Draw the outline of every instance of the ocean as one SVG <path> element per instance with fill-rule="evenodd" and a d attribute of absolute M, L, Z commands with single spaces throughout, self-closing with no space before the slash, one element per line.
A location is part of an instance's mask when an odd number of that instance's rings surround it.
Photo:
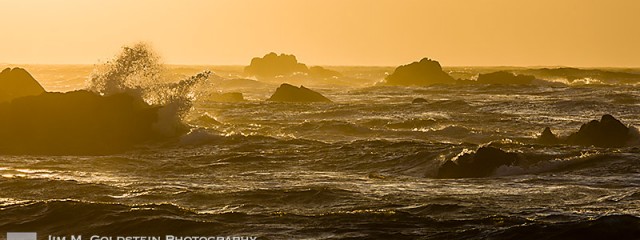
<path fill-rule="evenodd" d="M 542 145 L 535 139 L 546 126 L 562 137 L 578 131 L 581 125 L 609 113 L 630 126 L 640 126 L 640 81 L 614 81 L 594 70 L 589 77 L 569 77 L 536 68 L 444 67 L 454 77 L 471 78 L 479 73 L 503 70 L 532 74 L 550 80 L 549 84 L 519 85 L 435 85 L 423 87 L 380 86 L 376 84 L 394 69 L 387 67 L 326 67 L 343 73 L 346 77 L 318 80 L 292 78 L 263 81 L 253 79 L 231 80 L 242 77 L 242 66 L 167 66 L 168 82 L 204 70 L 209 70 L 221 77 L 209 79 L 184 121 L 192 127 L 189 133 L 173 140 L 146 144 L 121 153 L 95 156 L 1 155 L 0 160 L 0 240 L 6 232 L 37 232 L 42 239 L 48 235 L 153 236 L 250 236 L 265 239 L 640 239 L 640 140 L 619 148 L 565 145 Z M 439 166 L 445 161 L 487 145 L 518 154 L 528 164 L 499 167 L 491 176 L 481 178 L 440 179 L 436 177 Z M 93 68 L 89 65 L 29 65 L 24 67 L 49 91 L 69 91 L 83 88 Z M 310 88 L 331 99 L 332 103 L 285 103 L 264 101 L 284 81 Z M 245 102 L 218 102 L 207 97 L 209 92 L 242 92 Z M 639 69 L 597 69 L 638 74 Z M 416 98 L 424 98 L 427 102 L 416 104 L 411 102 Z"/>

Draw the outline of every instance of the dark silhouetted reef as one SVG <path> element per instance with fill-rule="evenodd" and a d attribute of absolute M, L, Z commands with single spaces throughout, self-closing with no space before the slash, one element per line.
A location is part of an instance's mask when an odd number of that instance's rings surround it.
<path fill-rule="evenodd" d="M 496 72 L 483 74 L 479 74 L 477 79 L 477 83 L 482 84 L 515 84 L 524 85 L 531 84 L 537 79 L 533 76 L 527 75 L 518 75 L 510 72 L 502 71 Z"/>
<path fill-rule="evenodd" d="M 518 160 L 518 155 L 514 153 L 510 153 L 494 147 L 484 146 L 486 147 L 481 147 L 472 153 L 464 153 L 453 160 L 448 160 L 439 167 L 437 177 L 440 178 L 474 178 L 491 176 L 499 166 L 511 166 L 516 164 Z"/>
<path fill-rule="evenodd" d="M 611 115 L 607 114 L 602 116 L 600 120 L 593 120 L 582 125 L 579 130 L 564 138 L 559 138 L 554 135 L 548 127 L 544 129 L 538 140 L 541 144 L 554 144 L 561 143 L 573 145 L 604 147 L 624 147 L 632 140 L 631 129 L 625 125 L 620 121 Z"/>
<path fill-rule="evenodd" d="M 392 74 L 386 77 L 386 85 L 413 86 L 422 86 L 436 84 L 449 84 L 454 83 L 457 81 L 447 73 L 443 71 L 439 62 L 426 58 L 424 58 L 418 62 L 415 62 L 397 67 Z"/>
<path fill-rule="evenodd" d="M 35 96 L 22 97 L 0 105 L 0 149 L 0 153 L 23 154 L 102 154 L 123 151 L 137 144 L 159 137 L 152 128 L 158 117 L 158 107 L 153 107 L 140 100 L 126 94 L 117 94 L 109 96 L 102 96 L 85 90 L 65 93 L 45 93 Z"/>
<path fill-rule="evenodd" d="M 625 146 L 630 139 L 629 128 L 617 119 L 608 114 L 601 117 L 600 121 L 594 120 L 582 125 L 579 131 L 568 136 L 567 143 L 572 144 L 589 146 L 591 145 L 601 147 L 620 147 Z"/>
<path fill-rule="evenodd" d="M 308 72 L 311 77 L 320 78 L 334 78 L 341 77 L 344 76 L 340 73 L 336 71 L 327 69 L 319 66 L 314 66 L 309 68 Z"/>
<path fill-rule="evenodd" d="M 208 100 L 210 100 L 216 102 L 240 102 L 245 101 L 245 100 L 242 93 L 237 92 L 233 92 L 223 93 L 215 92 L 217 93 L 213 93 L 208 96 Z"/>
<path fill-rule="evenodd" d="M 549 127 L 546 127 L 538 138 L 538 141 L 543 144 L 550 144 L 548 145 L 558 144 L 560 141 L 557 136 L 553 133 Z"/>
<path fill-rule="evenodd" d="M 330 102 L 332 101 L 319 93 L 307 88 L 303 86 L 297 87 L 284 83 L 275 90 L 274 94 L 266 101 L 289 102 Z"/>
<path fill-rule="evenodd" d="M 25 96 L 31 96 L 38 95 L 45 92 L 44 88 L 33 78 L 31 74 L 24 69 L 20 68 L 5 68 L 0 74 L 0 102 L 5 102 L 13 100 L 13 99 Z"/>
<path fill-rule="evenodd" d="M 288 76 L 295 73 L 308 73 L 309 71 L 308 67 L 304 63 L 299 63 L 294 55 L 281 54 L 279 55 L 273 52 L 268 54 L 261 58 L 257 57 L 252 59 L 250 65 L 245 68 L 245 73 L 253 75 L 259 77 L 265 77 Z"/>
<path fill-rule="evenodd" d="M 640 74 L 610 70 L 596 69 L 584 69 L 564 67 L 565 68 L 552 68 L 530 69 L 519 71 L 523 73 L 534 75 L 538 78 L 545 79 L 565 79 L 569 82 L 573 82 L 577 80 L 586 79 L 591 79 L 598 80 L 605 83 L 636 83 L 640 82 Z"/>

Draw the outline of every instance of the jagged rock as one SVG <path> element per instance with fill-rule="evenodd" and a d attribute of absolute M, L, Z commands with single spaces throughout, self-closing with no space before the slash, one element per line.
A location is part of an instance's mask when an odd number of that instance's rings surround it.
<path fill-rule="evenodd" d="M 625 146 L 630 139 L 629 128 L 622 123 L 617 119 L 607 113 L 601 117 L 600 121 L 596 120 L 593 120 L 588 123 L 582 125 L 579 131 L 570 135 L 567 139 L 567 143 L 572 144 L 579 145 L 605 147 L 620 147 Z"/>
<path fill-rule="evenodd" d="M 412 102 L 412 104 L 417 104 L 429 102 L 426 99 L 422 98 L 415 98 Z"/>
<path fill-rule="evenodd" d="M 497 168 L 504 165 L 509 166 L 516 164 L 518 160 L 518 155 L 514 153 L 509 153 L 497 148 L 491 147 L 481 147 L 474 153 L 465 153 L 453 160 L 449 160 L 440 166 L 437 176 L 439 178 L 463 178 L 486 177 L 492 175 Z"/>
<path fill-rule="evenodd" d="M 20 97 L 38 95 L 45 92 L 44 88 L 33 78 L 31 74 L 24 69 L 20 68 L 5 68 L 0 74 L 0 102 L 7 102 Z"/>
<path fill-rule="evenodd" d="M 414 86 L 421 86 L 435 84 L 446 84 L 455 83 L 455 80 L 447 73 L 443 71 L 441 66 L 438 62 L 424 57 L 421 61 L 408 64 L 397 67 L 392 74 L 386 77 L 386 84 L 389 85 Z"/>
<path fill-rule="evenodd" d="M 517 75 L 513 73 L 504 71 L 500 71 L 496 72 L 483 74 L 479 74 L 477 79 L 477 83 L 482 84 L 510 84 L 525 85 L 530 84 L 537 79 L 533 76 L 527 75 Z"/>
<path fill-rule="evenodd" d="M 541 134 L 538 139 L 538 141 L 542 144 L 550 144 L 550 145 L 559 143 L 560 141 L 557 136 L 553 133 L 549 127 L 546 127 Z"/>
<path fill-rule="evenodd" d="M 332 102 L 330 100 L 319 93 L 304 87 L 305 86 L 296 87 L 285 83 L 278 87 L 274 93 L 267 101 L 292 102 Z"/>
<path fill-rule="evenodd" d="M 216 102 L 240 102 L 245 101 L 245 100 L 242 93 L 236 92 L 231 92 L 227 93 L 213 93 L 209 95 L 209 100 Z"/>
<path fill-rule="evenodd" d="M 257 57 L 253 58 L 249 66 L 244 69 L 245 73 L 253 75 L 258 77 L 262 77 L 266 78 L 280 76 L 288 76 L 295 73 L 308 73 L 309 71 L 308 67 L 304 63 L 299 63 L 294 55 L 281 54 L 279 55 L 273 52 L 268 54 L 261 58 Z"/>

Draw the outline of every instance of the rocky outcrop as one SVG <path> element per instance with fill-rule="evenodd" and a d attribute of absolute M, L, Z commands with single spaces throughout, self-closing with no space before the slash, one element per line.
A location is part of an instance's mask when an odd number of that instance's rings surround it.
<path fill-rule="evenodd" d="M 86 91 L 76 91 L 65 93 L 45 93 L 35 96 L 18 98 L 9 103 L 0 104 L 0 154 L 88 154 L 92 155 L 110 153 L 122 151 L 149 140 L 162 137 L 153 129 L 158 117 L 158 107 L 151 106 L 140 99 L 126 94 L 116 94 L 108 96 L 101 96 L 95 93 Z"/>
<path fill-rule="evenodd" d="M 285 83 L 278 87 L 274 93 L 267 101 L 288 102 L 331 102 L 331 100 L 325 97 L 321 94 L 303 86 L 297 87 Z"/>
<path fill-rule="evenodd" d="M 261 58 L 259 57 L 253 58 L 249 66 L 245 67 L 244 71 L 248 74 L 258 77 L 265 78 L 280 76 L 288 76 L 295 73 L 308 73 L 309 71 L 308 67 L 304 63 L 299 63 L 294 55 L 281 54 L 279 55 L 273 52 L 268 54 Z"/>
<path fill-rule="evenodd" d="M 629 133 L 629 128 L 611 115 L 608 114 L 601 117 L 600 121 L 594 120 L 582 125 L 579 131 L 568 136 L 567 143 L 577 145 L 605 147 L 624 147 L 631 137 Z"/>
<path fill-rule="evenodd" d="M 436 61 L 424 57 L 421 61 L 408 64 L 397 67 L 391 75 L 387 76 L 385 84 L 389 85 L 412 86 L 422 86 L 436 84 L 449 84 L 457 82 L 449 74 L 443 71 L 441 65 Z"/>
<path fill-rule="evenodd" d="M 537 79 L 533 76 L 527 75 L 517 75 L 513 73 L 504 71 L 500 71 L 496 72 L 483 74 L 479 74 L 477 79 L 477 83 L 482 84 L 505 84 L 522 85 L 526 85 L 531 84 Z"/>
<path fill-rule="evenodd" d="M 633 140 L 632 138 L 631 129 L 615 118 L 611 115 L 607 114 L 602 116 L 600 120 L 593 120 L 582 125 L 578 131 L 564 138 L 557 138 L 547 126 L 538 139 L 539 143 L 546 144 L 555 144 L 560 143 L 574 145 L 605 147 L 623 147 Z"/>
<path fill-rule="evenodd" d="M 31 74 L 24 69 L 20 68 L 5 68 L 0 74 L 0 102 L 7 102 L 20 97 L 38 95 L 45 92 L 44 88 L 33 78 Z"/>
<path fill-rule="evenodd" d="M 342 77 L 342 74 L 336 71 L 331 70 L 318 66 L 312 66 L 314 67 L 310 67 L 308 72 L 310 77 L 319 78 L 335 78 Z"/>
<path fill-rule="evenodd" d="M 226 93 L 214 93 L 210 94 L 208 99 L 215 102 L 240 102 L 245 101 L 245 100 L 242 93 L 236 92 L 230 92 Z"/>
<path fill-rule="evenodd" d="M 558 144 L 560 141 L 557 136 L 553 133 L 549 127 L 546 127 L 538 138 L 538 141 L 542 144 L 547 144 L 549 145 Z"/>
<path fill-rule="evenodd" d="M 473 153 L 465 153 L 452 160 L 448 160 L 443 164 L 439 168 L 437 176 L 439 178 L 474 178 L 491 176 L 498 167 L 515 165 L 519 159 L 517 154 L 513 153 L 509 153 L 497 148 L 491 147 L 481 147 Z"/>

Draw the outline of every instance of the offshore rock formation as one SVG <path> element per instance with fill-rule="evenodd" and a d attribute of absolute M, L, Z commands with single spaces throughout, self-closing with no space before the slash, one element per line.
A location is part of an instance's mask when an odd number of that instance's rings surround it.
<path fill-rule="evenodd" d="M 418 62 L 414 62 L 407 65 L 403 65 L 396 68 L 392 74 L 386 77 L 386 85 L 412 86 L 422 86 L 436 84 L 449 84 L 457 82 L 449 74 L 443 71 L 441 65 L 436 61 L 426 58 L 424 58 Z"/>
<path fill-rule="evenodd" d="M 517 75 L 513 73 L 504 71 L 499 71 L 497 72 L 483 74 L 479 74 L 477 79 L 477 83 L 482 84 L 505 84 L 524 85 L 531 84 L 537 79 L 533 76 L 527 75 Z"/>
<path fill-rule="evenodd" d="M 509 153 L 494 147 L 481 147 L 474 153 L 465 153 L 457 157 L 457 159 L 452 160 L 448 160 L 440 166 L 437 176 L 439 178 L 469 178 L 486 177 L 492 175 L 497 168 L 504 165 L 509 166 L 516 164 L 518 160 L 518 155 L 514 153 Z"/>
<path fill-rule="evenodd" d="M 341 73 L 318 66 L 313 66 L 308 69 L 309 76 L 317 78 L 335 78 L 344 76 Z"/>
<path fill-rule="evenodd" d="M 215 102 L 240 102 L 245 101 L 245 100 L 242 93 L 236 92 L 230 92 L 226 93 L 213 93 L 209 95 L 208 99 Z"/>
<path fill-rule="evenodd" d="M 244 68 L 245 73 L 253 75 L 259 77 L 266 78 L 280 76 L 287 76 L 296 73 L 308 73 L 309 71 L 308 67 L 304 63 L 299 63 L 294 55 L 281 54 L 279 55 L 273 52 L 268 54 L 261 58 L 257 57 L 252 59 L 250 65 Z"/>
<path fill-rule="evenodd" d="M 631 129 L 615 118 L 611 115 L 607 114 L 602 116 L 600 120 L 593 120 L 582 125 L 579 131 L 571 134 L 565 138 L 558 138 L 551 132 L 550 128 L 546 128 L 538 139 L 539 142 L 543 144 L 553 144 L 562 143 L 566 144 L 587 146 L 606 147 L 624 147 L 632 140 Z"/>
<path fill-rule="evenodd" d="M 553 133 L 549 127 L 546 127 L 538 138 L 538 141 L 542 144 L 547 144 L 549 145 L 558 144 L 560 141 L 557 136 Z"/>
<path fill-rule="evenodd" d="M 600 121 L 594 120 L 582 125 L 579 131 L 568 136 L 567 143 L 577 145 L 605 147 L 624 147 L 631 137 L 629 133 L 629 128 L 622 123 L 617 119 L 607 113 L 601 117 Z"/>
<path fill-rule="evenodd" d="M 331 100 L 325 97 L 319 93 L 304 87 L 305 86 L 296 87 L 285 83 L 278 87 L 274 93 L 267 101 L 290 102 L 331 102 Z"/>
<path fill-rule="evenodd" d="M 44 88 L 24 69 L 20 68 L 5 68 L 0 74 L 0 102 L 7 102 L 19 97 L 30 96 L 38 95 L 45 92 Z"/>
<path fill-rule="evenodd" d="M 106 154 L 125 150 L 136 144 L 159 137 L 152 128 L 158 117 L 158 107 L 153 107 L 140 100 L 126 94 L 116 94 L 109 96 L 103 96 L 87 91 L 76 91 L 65 93 L 44 93 L 37 96 L 29 96 L 16 99 L 9 103 L 0 104 L 0 154 Z"/>

